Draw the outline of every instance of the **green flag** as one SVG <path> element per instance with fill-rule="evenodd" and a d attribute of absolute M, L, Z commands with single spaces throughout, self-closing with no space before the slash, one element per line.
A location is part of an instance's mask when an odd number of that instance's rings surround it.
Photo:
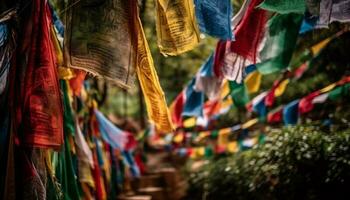
<path fill-rule="evenodd" d="M 261 74 L 268 74 L 276 72 L 286 68 L 289 64 L 295 47 L 298 35 L 299 30 L 303 17 L 303 15 L 291 13 L 292 14 L 281 15 L 277 15 L 271 18 L 268 23 L 268 31 L 265 45 L 261 53 L 261 57 L 262 63 L 257 64 L 257 68 Z"/>
<path fill-rule="evenodd" d="M 331 100 L 336 100 L 343 96 L 346 96 L 350 94 L 350 83 L 346 84 L 342 86 L 340 86 L 336 88 L 329 92 L 329 94 L 328 98 Z"/>
<path fill-rule="evenodd" d="M 244 107 L 249 101 L 249 96 L 245 84 L 239 84 L 234 81 L 229 81 L 229 84 L 231 92 L 230 94 L 233 100 L 235 106 L 236 105 L 238 107 Z"/>
<path fill-rule="evenodd" d="M 258 7 L 263 9 L 266 10 L 279 13 L 281 14 L 296 13 L 304 14 L 304 13 L 306 9 L 306 5 L 305 0 L 266 0 L 262 2 Z"/>
<path fill-rule="evenodd" d="M 74 121 L 72 109 L 70 103 L 68 92 L 68 88 L 67 81 L 65 80 L 60 80 L 61 89 L 63 93 L 64 112 L 64 127 L 65 131 L 74 136 L 75 134 Z"/>

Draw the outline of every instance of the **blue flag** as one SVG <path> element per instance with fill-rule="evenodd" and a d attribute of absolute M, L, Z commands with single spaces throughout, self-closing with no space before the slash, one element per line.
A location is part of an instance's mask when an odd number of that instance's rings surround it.
<path fill-rule="evenodd" d="M 186 91 L 186 100 L 184 108 L 182 114 L 182 116 L 202 116 L 203 114 L 204 92 L 198 92 L 194 90 L 195 79 L 192 79 L 189 85 L 187 86 Z"/>
<path fill-rule="evenodd" d="M 233 36 L 231 28 L 231 20 L 233 12 L 232 6 L 230 0 L 195 0 L 195 8 L 197 21 L 199 25 L 200 31 L 209 35 L 215 37 L 225 40 L 232 40 Z"/>
<path fill-rule="evenodd" d="M 283 110 L 283 120 L 285 125 L 295 125 L 297 123 L 298 119 L 298 114 L 299 99 L 297 100 L 295 100 L 286 105 Z"/>

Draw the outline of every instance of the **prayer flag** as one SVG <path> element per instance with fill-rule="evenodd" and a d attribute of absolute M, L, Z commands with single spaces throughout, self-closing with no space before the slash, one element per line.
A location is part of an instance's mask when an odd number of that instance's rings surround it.
<path fill-rule="evenodd" d="M 269 11 L 276 12 L 282 14 L 295 13 L 304 14 L 304 13 L 306 9 L 306 5 L 305 0 L 264 0 L 264 2 L 258 6 L 261 8 Z"/>
<path fill-rule="evenodd" d="M 283 120 L 285 125 L 295 125 L 297 123 L 299 114 L 298 111 L 299 99 L 298 99 L 296 100 L 295 100 L 286 105 L 283 109 Z"/>
<path fill-rule="evenodd" d="M 251 72 L 253 73 L 248 74 L 244 81 L 247 88 L 248 93 L 254 93 L 259 91 L 261 83 L 262 75 L 257 71 Z"/>
<path fill-rule="evenodd" d="M 217 98 L 219 94 L 223 79 L 221 78 L 216 77 L 213 73 L 213 59 L 214 61 L 213 55 L 211 55 L 206 62 L 200 69 L 196 76 L 195 82 L 194 89 L 199 92 L 200 91 L 205 93 L 209 99 L 210 100 Z"/>
<path fill-rule="evenodd" d="M 194 9 L 194 5 L 192 0 L 156 0 L 156 26 L 158 41 L 158 45 L 162 54 L 167 55 L 177 55 L 193 49 L 200 41 L 198 28 L 196 24 Z"/>
<path fill-rule="evenodd" d="M 286 80 L 281 81 L 274 91 L 274 96 L 277 97 L 281 96 L 284 92 L 286 88 L 290 81 L 289 79 L 284 79 Z"/>
<path fill-rule="evenodd" d="M 127 142 L 127 137 L 126 133 L 117 127 L 110 121 L 99 111 L 96 109 L 94 110 L 96 118 L 98 122 L 98 127 L 101 135 L 104 140 L 114 148 L 121 150 L 124 150 Z"/>
<path fill-rule="evenodd" d="M 186 99 L 185 101 L 185 93 L 186 92 L 182 91 L 181 92 L 176 98 L 173 102 L 170 107 L 170 111 L 172 119 L 172 123 L 173 122 L 175 126 L 180 127 L 182 124 L 182 113 Z"/>
<path fill-rule="evenodd" d="M 241 107 L 245 106 L 249 101 L 249 96 L 245 85 L 243 84 L 238 84 L 232 81 L 229 82 L 231 91 L 231 96 L 233 100 L 233 102 L 236 106 Z"/>
<path fill-rule="evenodd" d="M 320 5 L 320 17 L 317 26 L 321 28 L 326 27 L 328 27 L 329 23 L 334 22 L 332 21 L 346 22 L 350 22 L 350 11 L 349 13 L 350 7 L 350 1 L 344 0 L 321 0 Z"/>
<path fill-rule="evenodd" d="M 299 114 L 303 114 L 309 112 L 313 109 L 314 105 L 313 102 L 312 104 L 314 98 L 318 96 L 320 93 L 320 91 L 315 91 L 317 92 L 314 92 L 301 99 L 298 106 L 299 106 Z"/>
<path fill-rule="evenodd" d="M 200 31 L 209 35 L 219 38 L 223 40 L 231 40 L 233 39 L 231 27 L 232 7 L 231 0 L 195 0 L 195 10 L 196 16 Z"/>
<path fill-rule="evenodd" d="M 278 123 L 282 121 L 283 109 L 283 107 L 281 106 L 268 113 L 267 120 L 268 123 Z"/>
<path fill-rule="evenodd" d="M 134 17 L 137 13 L 135 7 L 135 1 L 115 0 L 107 0 L 102 3 L 98 3 L 91 1 L 69 0 L 67 5 L 73 5 L 67 10 L 66 21 L 66 27 L 64 41 L 66 66 L 87 71 L 88 72 L 100 76 L 117 84 L 122 87 L 127 89 L 134 85 L 137 50 L 137 30 L 135 30 L 135 25 Z"/>
<path fill-rule="evenodd" d="M 20 95 L 16 97 L 18 99 L 17 106 L 17 125 L 22 127 L 19 137 L 20 141 L 23 145 L 32 147 L 53 148 L 58 149 L 63 143 L 63 108 L 57 73 L 57 63 L 54 48 L 52 41 L 51 32 L 52 25 L 51 16 L 47 1 L 35 0 L 28 9 L 24 12 L 29 15 L 24 22 L 24 27 L 20 30 L 24 33 L 22 39 L 23 43 L 18 46 L 18 51 L 16 67 L 16 73 L 24 75 L 17 82 L 17 91 Z M 24 66 L 22 57 L 26 57 L 26 66 Z"/>
<path fill-rule="evenodd" d="M 192 79 L 192 80 L 185 90 L 186 92 L 186 100 L 182 114 L 182 116 L 203 116 L 203 110 L 204 98 L 204 94 L 201 92 L 196 92 L 194 89 L 195 79 Z"/>
<path fill-rule="evenodd" d="M 288 67 L 297 41 L 298 33 L 302 20 L 303 16 L 299 14 L 290 13 L 292 14 L 276 15 L 271 18 L 268 23 L 268 27 L 269 27 L 265 45 L 261 53 L 261 57 L 262 63 L 257 64 L 257 68 L 262 74 L 266 74 L 273 73 L 279 71 Z"/>
<path fill-rule="evenodd" d="M 157 130 L 164 133 L 169 132 L 173 130 L 173 126 L 168 108 L 166 102 L 165 96 L 163 91 L 160 85 L 159 81 L 153 62 L 148 44 L 142 28 L 141 22 L 139 17 L 137 16 L 135 20 L 137 20 L 136 25 L 137 25 L 136 29 L 138 32 L 137 55 L 137 74 L 143 94 L 144 94 L 146 107 L 150 121 L 155 124 Z M 136 5 L 133 6 L 136 7 Z"/>

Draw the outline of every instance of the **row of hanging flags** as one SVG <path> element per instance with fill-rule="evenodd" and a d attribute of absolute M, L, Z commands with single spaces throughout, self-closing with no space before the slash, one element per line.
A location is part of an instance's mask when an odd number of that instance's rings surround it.
<path fill-rule="evenodd" d="M 274 98 L 280 96 L 286 88 L 291 78 L 296 78 L 300 77 L 300 67 L 294 71 L 293 76 L 283 80 L 279 80 L 279 85 L 275 81 L 274 87 L 267 92 L 262 92 L 246 104 L 246 109 L 250 112 L 256 112 L 259 117 L 251 119 L 241 124 L 237 124 L 231 127 L 224 128 L 213 130 L 208 130 L 193 132 L 184 131 L 183 129 L 178 130 L 175 134 L 168 134 L 165 138 L 161 138 L 154 136 L 154 140 L 158 142 L 165 146 L 169 146 L 170 149 L 181 156 L 187 156 L 193 159 L 208 158 L 214 154 L 231 153 L 236 153 L 251 148 L 264 142 L 266 136 L 264 132 L 257 126 L 260 122 L 272 124 L 278 124 L 282 122 L 286 125 L 296 125 L 299 117 L 313 110 L 315 105 L 324 103 L 328 100 L 335 101 L 341 98 L 350 96 L 350 76 L 344 77 L 338 81 L 298 99 L 296 99 L 284 105 L 281 105 L 267 112 L 267 108 L 273 106 L 274 102 Z M 204 125 L 195 118 L 189 118 L 184 121 L 183 128 L 191 128 L 195 126 L 200 126 Z M 305 63 L 301 67 L 305 68 Z M 224 114 L 219 112 L 217 115 Z"/>
<path fill-rule="evenodd" d="M 328 24 L 334 21 L 350 22 L 350 14 L 344 9 L 338 8 L 348 8 L 350 4 L 346 1 L 329 1 L 311 2 L 300 0 L 287 1 L 257 0 L 246 0 L 237 14 L 230 19 L 228 31 L 232 30 L 232 39 L 221 37 L 217 44 L 216 48 L 186 87 L 176 98 L 170 106 L 171 117 L 175 127 L 188 127 L 196 125 L 206 127 L 211 119 L 228 111 L 232 105 L 239 107 L 247 107 L 248 111 L 267 112 L 262 107 L 272 107 L 275 98 L 282 95 L 289 82 L 299 79 L 310 66 L 309 61 L 316 57 L 323 48 L 331 41 L 347 31 L 345 29 L 333 35 L 306 49 L 297 55 L 293 55 L 298 37 L 311 30 L 328 27 Z M 271 90 L 259 94 L 251 102 L 248 95 L 259 92 L 262 76 L 277 72 L 282 72 L 287 75 L 275 81 Z M 204 28 L 206 20 L 202 19 L 203 15 L 199 12 L 197 19 L 202 30 L 206 30 L 208 34 L 219 37 Z M 206 1 L 195 1 L 196 9 L 202 11 Z M 269 12 L 275 13 L 272 17 L 268 19 Z M 210 14 L 214 20 L 217 15 Z M 205 96 L 209 99 L 205 103 Z M 223 22 L 227 18 L 221 18 Z"/>
<path fill-rule="evenodd" d="M 345 33 L 346 29 L 340 31 L 297 54 L 294 51 L 298 38 L 308 31 L 323 28 L 327 28 L 330 23 L 336 21 L 344 23 L 350 21 L 350 14 L 347 10 L 350 5 L 349 1 L 330 1 L 326 0 L 314 1 L 294 0 L 290 1 L 256 0 L 245 0 L 240 10 L 235 16 L 221 15 L 228 12 L 224 5 L 217 6 L 216 12 L 222 9 L 219 15 L 213 11 L 214 1 L 197 0 L 195 4 L 197 20 L 201 31 L 219 39 L 215 50 L 200 68 L 195 76 L 173 101 L 170 107 L 171 118 L 178 131 L 160 143 L 167 144 L 183 144 L 178 146 L 174 145 L 176 152 L 182 155 L 187 155 L 193 158 L 205 155 L 213 149 L 212 145 L 194 147 L 186 144 L 186 138 L 193 138 L 189 141 L 197 141 L 201 138 L 218 135 L 214 151 L 221 152 L 225 150 L 232 153 L 245 148 L 245 145 L 237 145 L 247 141 L 247 146 L 251 147 L 259 143 L 260 134 L 253 137 L 247 137 L 232 141 L 220 146 L 221 137 L 247 130 L 259 122 L 292 124 L 296 124 L 300 115 L 310 112 L 316 104 L 323 103 L 327 100 L 334 100 L 340 97 L 349 95 L 350 84 L 349 77 L 344 77 L 337 82 L 284 105 L 279 106 L 273 109 L 276 97 L 282 96 L 290 82 L 297 81 L 311 67 L 312 61 L 331 41 Z M 244 107 L 247 111 L 257 113 L 259 117 L 249 120 L 245 123 L 222 129 L 209 131 L 203 131 L 195 134 L 183 132 L 182 128 L 200 127 L 205 130 L 213 119 L 228 112 L 233 107 Z M 263 75 L 282 72 L 283 76 L 274 82 L 272 88 L 257 95 L 251 100 L 249 96 L 259 91 Z M 219 36 L 216 31 L 226 24 L 226 33 L 222 30 Z M 212 30 L 208 29 L 213 22 L 218 29 Z M 210 5 L 206 13 L 202 13 L 206 5 Z M 217 24 L 218 16 L 221 16 L 221 23 Z M 209 19 L 202 19 L 205 15 Z M 226 5 L 230 6 L 229 0 Z"/>

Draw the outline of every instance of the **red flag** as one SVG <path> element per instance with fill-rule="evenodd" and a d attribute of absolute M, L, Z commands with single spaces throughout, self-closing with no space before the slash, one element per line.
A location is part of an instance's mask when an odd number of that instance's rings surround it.
<path fill-rule="evenodd" d="M 277 123 L 282 121 L 283 111 L 282 107 L 278 109 L 277 110 L 277 111 L 272 112 L 268 113 L 267 120 L 268 123 Z"/>
<path fill-rule="evenodd" d="M 185 93 L 183 90 L 176 98 L 170 107 L 170 111 L 172 119 L 173 122 L 175 126 L 180 127 L 181 127 L 183 122 L 182 119 L 182 113 L 185 101 Z"/>
<path fill-rule="evenodd" d="M 265 103 L 266 107 L 270 107 L 274 104 L 275 100 L 275 91 L 277 87 L 278 87 L 281 82 L 280 80 L 276 80 L 273 85 L 273 86 L 268 93 L 265 98 Z"/>
<path fill-rule="evenodd" d="M 267 20 L 267 11 L 257 8 L 256 7 L 264 0 L 252 0 L 248 7 L 246 12 L 241 21 L 238 25 L 234 32 L 235 38 L 234 43 L 233 41 L 231 47 L 232 51 L 245 58 L 255 63 L 257 59 L 258 55 L 258 48 L 264 35 L 265 27 Z"/>
<path fill-rule="evenodd" d="M 80 96 L 81 89 L 83 85 L 83 82 L 85 78 L 86 74 L 86 72 L 82 70 L 76 70 L 78 69 L 74 70 L 75 76 L 75 77 L 69 80 L 69 83 L 72 90 L 75 96 Z"/>
<path fill-rule="evenodd" d="M 224 41 L 220 40 L 217 44 L 214 57 L 214 63 L 213 70 L 216 77 L 223 77 L 221 69 L 224 63 L 224 59 L 226 50 L 226 42 L 228 41 Z"/>
<path fill-rule="evenodd" d="M 34 0 L 27 11 L 28 16 L 23 23 L 22 38 L 22 44 L 19 48 L 17 64 L 17 68 L 19 77 L 18 83 L 20 95 L 17 105 L 17 124 L 23 128 L 19 134 L 19 141 L 25 145 L 32 147 L 47 147 L 59 148 L 63 142 L 63 117 L 62 104 L 57 73 L 57 65 L 54 47 L 51 38 L 50 31 L 52 27 L 51 16 L 47 1 L 38 0 Z M 22 60 L 27 60 L 25 67 Z"/>
<path fill-rule="evenodd" d="M 313 109 L 314 105 L 312 102 L 313 99 L 319 95 L 320 95 L 320 91 L 316 91 L 312 93 L 301 99 L 299 103 L 299 113 L 301 114 L 309 112 Z"/>

